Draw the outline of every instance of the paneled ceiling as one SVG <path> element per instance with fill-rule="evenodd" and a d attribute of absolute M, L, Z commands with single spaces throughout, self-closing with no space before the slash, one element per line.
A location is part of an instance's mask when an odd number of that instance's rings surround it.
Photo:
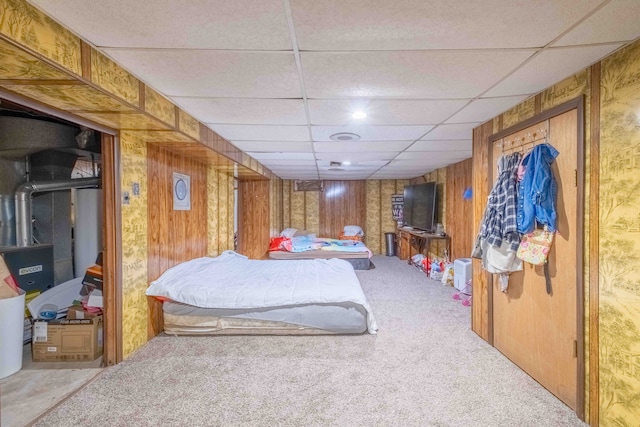
<path fill-rule="evenodd" d="M 467 0 L 451 1 L 429 0 L 220 0 L 131 2 L 126 0 L 103 0 L 89 4 L 84 0 L 29 0 L 226 139 L 285 179 L 374 179 L 411 178 L 471 157 L 472 129 L 549 86 L 581 70 L 640 36 L 640 0 Z M 355 134 L 359 140 L 340 139 L 341 133 Z M 367 114 L 363 119 L 352 117 L 357 110 Z"/>

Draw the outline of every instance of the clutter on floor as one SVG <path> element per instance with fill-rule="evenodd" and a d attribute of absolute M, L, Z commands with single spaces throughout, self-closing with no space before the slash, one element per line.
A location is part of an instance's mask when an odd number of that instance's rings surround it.
<path fill-rule="evenodd" d="M 22 270 L 14 272 L 15 267 L 0 254 L 0 336 L 2 343 L 0 362 L 0 380 L 22 369 L 22 355 L 23 345 L 32 342 L 32 361 L 93 361 L 102 354 L 103 346 L 102 317 L 103 303 L 102 286 L 103 282 L 102 263 L 102 253 L 96 260 L 96 264 L 86 269 L 85 275 L 48 288 L 26 291 L 15 279 L 16 275 L 23 274 Z"/>

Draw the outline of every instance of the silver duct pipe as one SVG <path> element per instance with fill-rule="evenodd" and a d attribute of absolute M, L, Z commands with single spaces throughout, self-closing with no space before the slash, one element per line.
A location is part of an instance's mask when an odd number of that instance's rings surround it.
<path fill-rule="evenodd" d="M 76 188 L 81 188 L 98 187 L 101 183 L 101 178 L 78 178 L 80 179 L 59 180 L 55 181 L 25 182 L 18 187 L 15 193 L 16 225 L 16 240 L 17 246 L 22 247 L 31 246 L 33 242 L 33 231 L 31 222 L 32 212 L 31 197 L 33 193 L 66 190 Z"/>

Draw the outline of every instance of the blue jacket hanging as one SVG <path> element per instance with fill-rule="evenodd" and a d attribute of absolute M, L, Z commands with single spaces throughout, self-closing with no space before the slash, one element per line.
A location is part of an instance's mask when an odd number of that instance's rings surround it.
<path fill-rule="evenodd" d="M 517 210 L 517 229 L 519 233 L 528 233 L 533 230 L 536 222 L 547 226 L 550 231 L 556 231 L 556 211 L 557 183 L 554 177 L 551 165 L 560 152 L 549 144 L 545 143 L 535 146 L 532 150 L 522 161 L 522 165 L 525 169 L 524 177 L 520 183 L 519 188 Z"/>

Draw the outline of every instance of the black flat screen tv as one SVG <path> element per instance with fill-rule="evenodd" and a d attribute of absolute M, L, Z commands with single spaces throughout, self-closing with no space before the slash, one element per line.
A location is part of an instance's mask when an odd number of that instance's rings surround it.
<path fill-rule="evenodd" d="M 404 226 L 426 231 L 433 232 L 435 228 L 436 198 L 436 182 L 428 182 L 428 183 L 409 185 L 404 187 L 404 191 L 403 220 Z"/>

